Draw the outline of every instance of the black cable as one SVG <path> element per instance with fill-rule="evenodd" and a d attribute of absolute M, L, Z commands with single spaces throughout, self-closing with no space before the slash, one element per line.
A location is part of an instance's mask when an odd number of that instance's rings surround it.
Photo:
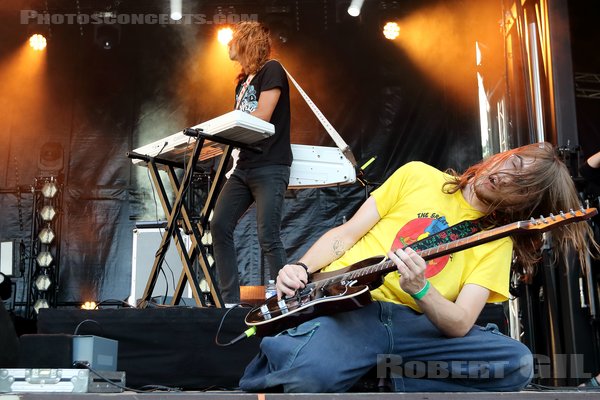
<path fill-rule="evenodd" d="M 153 390 L 147 390 L 131 388 L 116 382 L 104 376 L 99 372 L 89 366 L 87 362 L 76 361 L 72 364 L 76 367 L 82 367 L 88 370 L 103 380 L 107 383 L 114 386 L 127 391 L 131 391 L 137 393 L 146 393 L 153 392 L 158 390 L 172 392 L 181 392 L 181 388 L 172 388 L 167 386 L 159 385 L 146 385 L 142 387 L 151 387 Z"/>
<path fill-rule="evenodd" d="M 246 331 L 227 343 L 223 343 L 219 342 L 219 334 L 221 330 L 226 317 L 232 310 L 243 305 L 251 307 L 251 305 L 247 303 L 238 303 L 229 308 L 222 317 L 216 332 L 215 337 L 215 343 L 217 346 L 224 347 L 237 343 L 241 340 L 254 335 L 256 331 L 254 326 L 246 330 Z"/>
<path fill-rule="evenodd" d="M 90 322 L 95 323 L 99 328 L 103 335 L 104 333 L 104 331 L 101 325 L 101 324 L 94 320 L 90 319 L 85 319 L 78 324 L 75 329 L 73 335 L 78 335 L 79 330 L 81 326 L 85 323 Z"/>

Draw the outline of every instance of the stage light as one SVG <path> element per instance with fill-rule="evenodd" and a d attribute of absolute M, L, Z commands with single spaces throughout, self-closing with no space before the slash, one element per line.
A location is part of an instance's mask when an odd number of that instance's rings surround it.
<path fill-rule="evenodd" d="M 55 236 L 54 232 L 49 228 L 51 227 L 46 227 L 39 233 L 38 237 L 41 243 L 45 244 L 49 244 L 54 240 Z"/>
<path fill-rule="evenodd" d="M 40 291 L 47 291 L 50 287 L 52 284 L 52 282 L 49 276 L 45 274 L 41 274 L 37 276 L 37 277 L 34 284 L 37 290 Z"/>
<path fill-rule="evenodd" d="M 182 0 L 170 0 L 170 16 L 172 20 L 181 20 L 182 18 Z"/>
<path fill-rule="evenodd" d="M 40 267 L 49 267 L 53 260 L 51 253 L 47 251 L 44 251 L 39 253 L 36 259 L 37 262 Z"/>
<path fill-rule="evenodd" d="M 57 177 L 62 170 L 64 163 L 64 151 L 61 143 L 55 142 L 46 142 L 41 147 L 38 162 L 38 176 L 45 177 L 51 177 L 49 176 Z"/>
<path fill-rule="evenodd" d="M 29 42 L 30 47 L 35 51 L 40 51 L 46 48 L 47 44 L 47 40 L 46 39 L 43 35 L 39 34 L 35 34 L 30 37 Z"/>
<path fill-rule="evenodd" d="M 225 28 L 220 28 L 217 33 L 217 38 L 220 43 L 224 45 L 227 45 L 232 39 L 233 35 L 233 31 L 231 28 L 227 27 Z"/>
<path fill-rule="evenodd" d="M 364 0 L 352 0 L 347 10 L 348 14 L 353 17 L 358 17 L 360 14 L 362 6 L 363 6 Z"/>
<path fill-rule="evenodd" d="M 40 310 L 44 308 L 49 308 L 49 305 L 47 300 L 45 299 L 37 299 L 33 307 L 35 312 L 39 314 Z"/>
<path fill-rule="evenodd" d="M 41 191 L 44 197 L 47 198 L 53 198 L 58 192 L 58 188 L 55 181 L 54 183 L 53 179 L 52 181 L 46 182 L 43 186 Z"/>
<path fill-rule="evenodd" d="M 41 216 L 43 220 L 47 222 L 52 221 L 56 214 L 54 207 L 50 205 L 45 205 L 40 212 L 40 216 Z"/>
<path fill-rule="evenodd" d="M 383 29 L 383 33 L 384 37 L 390 40 L 394 40 L 399 36 L 400 30 L 398 23 L 394 22 L 388 22 L 384 25 Z"/>
<path fill-rule="evenodd" d="M 86 301 L 85 303 L 81 305 L 81 309 L 88 310 L 93 310 L 97 309 L 97 303 L 93 301 Z"/>

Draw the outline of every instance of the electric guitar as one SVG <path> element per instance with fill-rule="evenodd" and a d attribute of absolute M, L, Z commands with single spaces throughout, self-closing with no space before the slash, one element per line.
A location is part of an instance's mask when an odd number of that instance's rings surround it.
<path fill-rule="evenodd" d="M 256 333 L 260 336 L 275 334 L 321 315 L 328 315 L 363 307 L 372 302 L 370 291 L 381 285 L 385 274 L 397 270 L 396 264 L 382 255 L 365 259 L 345 268 L 330 272 L 316 273 L 309 277 L 309 283 L 301 290 L 297 291 L 294 296 L 278 300 L 276 295 L 268 299 L 263 305 L 254 308 L 245 316 L 245 322 L 248 326 L 256 328 Z M 583 209 L 544 217 L 517 222 L 483 231 L 454 241 L 425 249 L 417 252 L 423 259 L 429 260 L 453 253 L 511 235 L 536 230 L 542 232 L 570 223 L 588 219 L 597 214 L 597 208 Z"/>

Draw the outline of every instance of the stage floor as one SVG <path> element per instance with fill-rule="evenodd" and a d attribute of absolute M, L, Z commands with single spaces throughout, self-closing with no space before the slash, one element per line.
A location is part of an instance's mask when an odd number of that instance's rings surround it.
<path fill-rule="evenodd" d="M 555 390 L 551 391 L 496 392 L 472 393 L 359 393 L 325 394 L 276 394 L 248 393 L 231 391 L 185 392 L 166 392 L 138 393 L 132 392 L 99 394 L 95 393 L 34 393 L 0 394 L 0 400 L 108 400 L 130 400 L 134 399 L 151 400 L 173 399 L 182 400 L 216 399 L 223 400 L 231 399 L 266 400 L 303 399 L 320 400 L 369 399 L 373 400 L 384 399 L 421 400 L 455 400 L 464 399 L 491 400 L 508 399 L 515 400 L 519 399 L 532 400 L 577 399 L 600 399 L 600 391 L 564 391 Z"/>

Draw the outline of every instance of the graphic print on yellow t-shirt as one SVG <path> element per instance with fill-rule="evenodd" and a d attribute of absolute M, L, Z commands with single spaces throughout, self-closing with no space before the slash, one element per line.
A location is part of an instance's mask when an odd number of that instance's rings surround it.
<path fill-rule="evenodd" d="M 439 218 L 420 218 L 411 220 L 402 227 L 397 234 L 390 250 L 409 247 L 414 243 L 429 236 L 448 228 L 445 217 Z M 442 257 L 433 259 L 428 261 L 425 273 L 426 278 L 431 278 L 440 272 L 446 265 L 451 255 L 447 255 Z"/>

